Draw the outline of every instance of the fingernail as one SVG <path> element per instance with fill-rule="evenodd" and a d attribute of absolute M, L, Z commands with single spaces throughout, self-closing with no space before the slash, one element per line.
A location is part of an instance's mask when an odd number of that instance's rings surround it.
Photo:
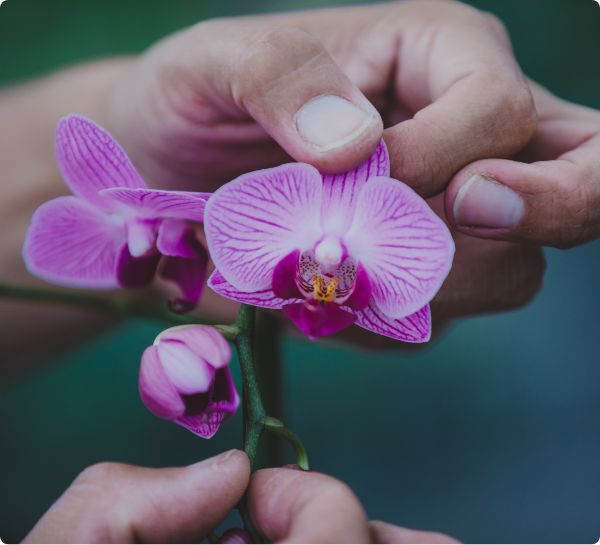
<path fill-rule="evenodd" d="M 299 110 L 296 117 L 296 126 L 300 135 L 320 151 L 328 151 L 342 146 L 357 138 L 376 120 L 374 116 L 362 110 L 349 101 L 340 97 L 332 95 L 324 95 L 312 99 Z"/>
<path fill-rule="evenodd" d="M 524 210 L 524 203 L 519 195 L 506 186 L 489 177 L 476 174 L 467 180 L 457 193 L 453 208 L 454 219 L 459 225 L 475 227 L 498 228 L 508 228 L 516 226 L 522 218 Z"/>

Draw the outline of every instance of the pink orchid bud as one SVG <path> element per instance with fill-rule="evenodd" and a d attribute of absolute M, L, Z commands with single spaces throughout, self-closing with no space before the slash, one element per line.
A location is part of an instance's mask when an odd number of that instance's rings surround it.
<path fill-rule="evenodd" d="M 173 421 L 201 437 L 210 438 L 216 433 L 221 423 L 235 412 L 239 404 L 239 398 L 228 366 L 231 356 L 231 350 L 225 338 L 213 327 L 200 325 L 190 325 L 170 328 L 159 335 L 152 346 L 146 349 L 142 357 L 139 378 L 139 389 L 142 400 L 148 409 L 158 417 Z"/>
<path fill-rule="evenodd" d="M 221 537 L 218 542 L 222 544 L 245 544 L 252 543 L 250 535 L 245 530 L 238 528 L 233 528 L 226 531 Z"/>

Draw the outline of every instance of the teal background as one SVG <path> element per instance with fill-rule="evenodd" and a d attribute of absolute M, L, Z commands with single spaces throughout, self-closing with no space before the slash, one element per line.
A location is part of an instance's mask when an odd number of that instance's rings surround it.
<path fill-rule="evenodd" d="M 600 243 L 596 242 L 567 252 L 547 251 L 549 268 L 541 295 L 526 310 L 466 320 L 456 325 L 442 339 L 421 353 L 377 353 L 290 337 L 284 342 L 286 422 L 304 439 L 314 467 L 343 479 L 356 491 L 372 517 L 404 525 L 447 532 L 466 542 L 596 542 L 600 536 L 600 356 L 599 284 Z M 155 466 L 186 464 L 240 443 L 240 416 L 221 429 L 214 441 L 205 442 L 176 427 L 150 416 L 138 399 L 136 387 L 138 357 L 161 327 L 157 323 L 129 322 L 41 368 L 0 387 L 0 537 L 5 541 L 18 541 L 82 468 L 103 459 Z M 0 9 L 0 84 L 34 76 L 74 61 L 116 53 L 140 51 L 165 34 L 209 16 L 321 5 L 325 2 L 208 2 L 177 0 L 8 0 Z M 471 3 L 498 14 L 511 31 L 518 59 L 528 74 L 562 96 L 600 109 L 600 8 L 591 0 L 483 0 Z"/>

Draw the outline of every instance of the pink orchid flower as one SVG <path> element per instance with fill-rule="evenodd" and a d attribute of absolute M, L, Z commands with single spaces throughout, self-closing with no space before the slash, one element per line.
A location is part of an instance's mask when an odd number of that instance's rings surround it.
<path fill-rule="evenodd" d="M 209 198 L 205 212 L 205 230 L 209 251 L 217 269 L 207 282 L 213 290 L 230 299 L 260 307 L 281 309 L 310 338 L 333 334 L 354 323 L 365 329 L 403 341 L 416 343 L 429 341 L 431 332 L 430 301 L 439 289 L 450 270 L 454 251 L 453 239 L 443 221 L 435 215 L 424 200 L 403 183 L 390 178 L 389 158 L 385 144 L 381 142 L 372 156 L 355 170 L 340 175 L 322 175 L 309 164 L 294 163 L 243 175 L 223 186 Z"/>
<path fill-rule="evenodd" d="M 177 283 L 182 297 L 171 302 L 175 310 L 189 310 L 197 304 L 200 296 L 208 262 L 207 252 L 197 239 L 190 222 L 201 223 L 208 194 L 149 189 L 119 144 L 106 132 L 92 121 L 77 115 L 70 115 L 60 120 L 56 132 L 55 146 L 58 165 L 64 179 L 74 195 L 55 198 L 37 208 L 27 233 L 23 254 L 29 272 L 47 281 L 65 286 L 98 289 L 141 287 L 150 283 L 157 272 L 161 278 Z"/>
<path fill-rule="evenodd" d="M 172 327 L 159 335 L 152 346 L 146 349 L 142 357 L 139 379 L 139 391 L 145 405 L 156 416 L 173 421 L 203 438 L 210 438 L 216 433 L 221 423 L 236 411 L 240 402 L 228 365 L 231 358 L 231 350 L 225 338 L 215 329 L 209 326 L 197 325 Z"/>

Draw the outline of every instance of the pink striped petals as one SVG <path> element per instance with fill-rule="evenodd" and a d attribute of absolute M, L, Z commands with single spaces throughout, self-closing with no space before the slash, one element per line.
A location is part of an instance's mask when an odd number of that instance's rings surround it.
<path fill-rule="evenodd" d="M 427 304 L 437 292 L 450 270 L 454 249 L 454 244 L 449 230 L 428 206 L 426 202 L 407 186 L 389 178 L 378 177 L 370 180 L 359 197 L 352 226 L 345 238 L 349 253 L 359 258 L 370 278 L 373 298 L 380 310 L 390 317 L 399 318 L 415 312 Z"/>
<path fill-rule="evenodd" d="M 100 289 L 120 287 L 133 288 L 147 286 L 158 272 L 164 279 L 177 283 L 182 295 L 171 301 L 171 307 L 180 311 L 191 310 L 199 300 L 208 262 L 207 252 L 196 238 L 194 230 L 188 222 L 201 223 L 208 194 L 148 189 L 120 146 L 108 133 L 88 119 L 74 114 L 60 120 L 56 133 L 56 152 L 60 170 L 75 196 L 59 198 L 42 205 L 34 215 L 24 248 L 24 257 L 30 272 L 51 282 L 69 286 Z"/>
<path fill-rule="evenodd" d="M 60 120 L 56 130 L 55 143 L 56 156 L 59 168 L 66 182 L 73 194 L 100 206 L 104 206 L 102 197 L 98 194 L 100 190 L 114 187 L 137 188 L 146 188 L 146 183 L 140 176 L 122 148 L 107 132 L 90 120 L 82 116 L 76 115 L 69 115 Z"/>
<path fill-rule="evenodd" d="M 319 221 L 322 183 L 320 174 L 312 166 L 304 164 L 288 164 L 276 168 L 263 170 L 241 176 L 217 190 L 209 200 L 205 212 L 205 231 L 210 254 L 218 270 L 229 283 L 241 291 L 250 292 L 266 290 L 271 287 L 273 270 L 280 260 L 294 250 L 307 248 L 314 244 L 319 235 Z"/>
<path fill-rule="evenodd" d="M 373 332 L 382 335 L 401 341 L 409 343 L 420 343 L 429 342 L 431 335 L 431 318 L 429 304 L 414 313 L 405 317 L 397 319 L 391 318 L 381 311 L 373 303 L 370 306 L 360 311 L 355 311 L 356 319 L 356 325 Z"/>
<path fill-rule="evenodd" d="M 389 178 L 389 159 L 383 140 L 369 159 L 357 168 L 345 174 L 316 176 L 316 171 L 307 165 L 294 164 L 246 175 L 223 187 L 210 199 L 206 207 L 205 222 L 209 248 L 217 269 L 208 284 L 223 296 L 248 304 L 270 308 L 282 308 L 285 315 L 311 339 L 333 334 L 353 324 L 401 341 L 417 343 L 428 341 L 432 331 L 428 304 L 440 287 L 451 267 L 454 245 L 448 229 L 421 198 L 401 182 Z"/>
<path fill-rule="evenodd" d="M 215 270 L 208 280 L 208 285 L 213 291 L 226 298 L 242 303 L 262 308 L 281 309 L 288 301 L 277 296 L 271 288 L 252 292 L 242 292 L 231 285 L 219 272 Z M 300 299 L 295 300 L 300 302 Z"/>
<path fill-rule="evenodd" d="M 358 197 L 362 189 L 368 180 L 376 176 L 389 176 L 390 172 L 389 156 L 383 139 L 377 147 L 374 153 L 364 162 L 355 169 L 346 173 L 330 175 L 323 175 L 323 201 L 321 209 L 321 220 L 324 233 L 329 234 L 342 235 L 349 229 Z"/>
<path fill-rule="evenodd" d="M 228 366 L 231 355 L 229 346 L 221 334 L 211 327 L 199 325 L 173 327 L 160 334 L 152 347 L 147 348 L 142 357 L 139 379 L 139 391 L 144 404 L 156 416 L 173 421 L 200 436 L 206 438 L 213 437 L 221 423 L 235 412 L 239 405 L 239 398 Z"/>
<path fill-rule="evenodd" d="M 158 190 L 143 188 L 129 188 L 115 187 L 100 191 L 100 195 L 110 201 L 124 212 L 127 208 L 141 217 L 154 218 L 168 218 L 192 221 L 198 223 L 203 221 L 205 204 L 210 194 Z"/>
<path fill-rule="evenodd" d="M 81 199 L 71 196 L 57 198 L 40 206 L 34 214 L 31 225 L 27 232 L 23 253 L 24 259 L 29 272 L 49 282 L 61 285 L 82 288 L 108 289 L 118 287 L 117 279 L 115 275 L 117 260 L 122 247 L 126 245 L 126 235 L 122 222 L 117 218 L 110 218 L 97 208 Z"/>

